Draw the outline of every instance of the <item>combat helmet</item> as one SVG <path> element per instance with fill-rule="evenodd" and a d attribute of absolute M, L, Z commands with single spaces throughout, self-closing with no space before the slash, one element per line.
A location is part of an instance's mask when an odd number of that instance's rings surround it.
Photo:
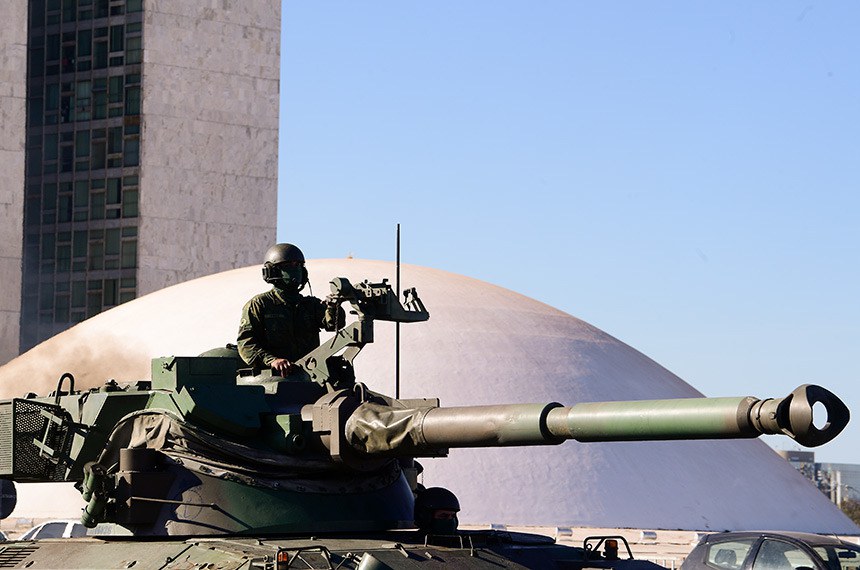
<path fill-rule="evenodd" d="M 458 524 L 457 514 L 460 510 L 460 504 L 455 494 L 449 490 L 441 487 L 435 487 L 425 488 L 419 487 L 415 501 L 414 510 L 415 522 L 420 529 L 431 534 L 455 534 Z"/>
<path fill-rule="evenodd" d="M 308 281 L 308 275 L 305 265 L 305 258 L 301 250 L 295 245 L 288 243 L 280 243 L 272 246 L 266 251 L 262 272 L 265 281 L 281 289 L 300 291 Z"/>

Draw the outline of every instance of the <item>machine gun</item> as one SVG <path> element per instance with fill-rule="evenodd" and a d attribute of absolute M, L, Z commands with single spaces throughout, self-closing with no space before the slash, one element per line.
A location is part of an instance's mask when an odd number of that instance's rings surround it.
<path fill-rule="evenodd" d="M 407 290 L 401 304 L 386 282 L 352 284 L 342 278 L 331 281 L 336 302 L 349 302 L 357 319 L 302 359 L 290 377 L 237 377 L 238 357 L 232 350 L 195 357 L 154 358 L 151 379 L 122 387 L 113 382 L 87 392 L 75 392 L 71 375 L 64 374 L 52 396 L 19 398 L 0 402 L 0 477 L 17 481 L 75 481 L 87 504 L 81 519 L 88 526 L 109 522 L 139 536 L 167 535 L 307 533 L 382 530 L 412 526 L 415 490 L 413 457 L 444 456 L 449 448 L 558 444 L 569 439 L 586 442 L 757 437 L 761 434 L 784 434 L 807 446 L 822 445 L 837 435 L 848 424 L 849 410 L 835 395 L 821 387 L 804 385 L 782 399 L 718 398 L 582 403 L 568 407 L 552 403 L 443 408 L 436 399 L 398 400 L 373 392 L 357 381 L 351 363 L 362 347 L 373 340 L 373 321 L 420 322 L 430 317 L 414 289 Z M 829 417 L 823 428 L 814 425 L 812 409 L 820 403 Z"/>
<path fill-rule="evenodd" d="M 267 384 L 271 392 L 275 383 L 283 381 L 294 382 L 311 381 L 331 391 L 355 384 L 353 360 L 365 345 L 374 342 L 374 321 L 385 321 L 409 323 L 429 320 L 429 314 L 414 287 L 403 292 L 404 298 L 402 305 L 385 278 L 381 283 L 362 282 L 353 286 L 346 278 L 335 278 L 330 283 L 331 293 L 327 298 L 327 302 L 338 305 L 348 301 L 352 308 L 351 313 L 357 317 L 355 321 L 337 330 L 331 338 L 296 362 L 295 370 L 286 377 L 274 377 L 269 369 L 261 373 L 248 369 L 239 373 L 245 384 Z"/>

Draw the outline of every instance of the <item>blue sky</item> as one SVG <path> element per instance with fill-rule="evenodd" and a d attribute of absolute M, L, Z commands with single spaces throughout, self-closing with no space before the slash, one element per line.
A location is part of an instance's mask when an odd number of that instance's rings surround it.
<path fill-rule="evenodd" d="M 710 396 L 781 396 L 803 382 L 825 384 L 860 413 L 860 300 L 860 187 L 860 4 L 849 2 L 528 2 L 439 0 L 432 2 L 287 2 L 283 3 L 278 239 L 300 243 L 309 257 L 394 258 L 394 225 L 402 224 L 403 261 L 464 274 L 523 293 L 583 319 L 640 350 Z M 860 463 L 860 420 L 855 420 L 838 440 L 816 450 L 818 460 Z M 768 441 L 778 448 L 793 448 L 791 443 Z"/>

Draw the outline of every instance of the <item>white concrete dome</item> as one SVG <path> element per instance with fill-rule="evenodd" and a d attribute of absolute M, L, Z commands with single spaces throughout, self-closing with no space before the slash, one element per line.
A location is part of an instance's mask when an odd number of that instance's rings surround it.
<path fill-rule="evenodd" d="M 766 528 L 851 534 L 859 529 L 805 479 L 761 441 L 725 441 L 565 444 L 547 447 L 468 450 L 453 450 L 447 459 L 423 459 L 425 485 L 448 487 L 459 496 L 462 507 L 460 521 L 471 523 L 703 530 Z M 416 287 L 431 314 L 429 322 L 401 325 L 401 397 L 439 397 L 443 405 L 557 401 L 566 405 L 589 401 L 691 397 L 702 394 L 644 355 L 581 320 L 516 293 L 466 277 L 432 269 L 406 265 L 402 269 L 403 287 Z M 97 386 L 107 378 L 128 381 L 148 377 L 150 357 L 169 355 L 192 355 L 235 340 L 241 306 L 254 294 L 266 289 L 258 267 L 247 267 L 183 283 L 143 297 L 94 317 L 42 344 L 0 368 L 0 397 L 10 398 L 29 390 L 46 395 L 63 371 L 73 371 L 80 387 Z M 357 378 L 375 390 L 394 395 L 393 323 L 377 323 L 376 343 L 367 347 L 356 360 Z M 308 266 L 314 291 L 320 298 L 329 292 L 328 281 L 335 276 L 374 281 L 395 277 L 392 262 L 349 260 L 310 260 Z M 785 393 L 752 395 L 782 397 L 795 387 L 785 385 Z"/>

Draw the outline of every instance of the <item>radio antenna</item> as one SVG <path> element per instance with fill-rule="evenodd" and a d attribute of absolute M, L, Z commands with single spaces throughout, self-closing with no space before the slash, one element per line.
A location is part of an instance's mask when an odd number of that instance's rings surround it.
<path fill-rule="evenodd" d="M 400 399 L 400 322 L 395 322 L 395 398 Z M 398 302 L 400 299 L 401 290 L 400 275 L 400 223 L 397 223 L 396 228 L 396 291 Z"/>

